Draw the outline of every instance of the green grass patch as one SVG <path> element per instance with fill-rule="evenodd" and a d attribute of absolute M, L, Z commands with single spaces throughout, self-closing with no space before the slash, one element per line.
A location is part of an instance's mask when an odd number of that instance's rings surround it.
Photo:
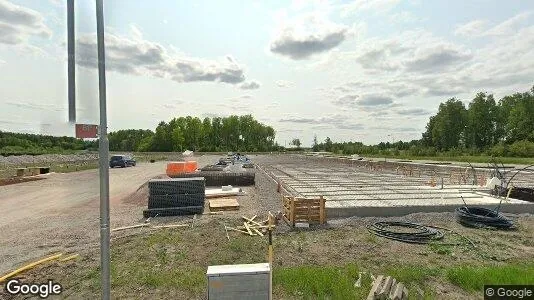
<path fill-rule="evenodd" d="M 414 283 L 422 284 L 430 277 L 438 276 L 440 272 L 439 268 L 434 268 L 422 266 L 406 265 L 401 265 L 397 266 L 391 266 L 387 269 L 385 274 L 394 277 L 396 280 L 407 284 Z"/>
<path fill-rule="evenodd" d="M 450 255 L 453 253 L 453 249 L 451 245 L 446 245 L 439 243 L 432 243 L 432 241 L 429 245 L 429 248 L 434 252 L 441 255 Z"/>
<path fill-rule="evenodd" d="M 408 160 L 419 160 L 442 161 L 459 162 L 482 163 L 490 163 L 494 161 L 505 164 L 534 164 L 534 158 L 526 157 L 495 157 L 483 155 L 478 156 L 472 155 L 448 156 L 423 156 L 401 155 L 396 156 L 392 155 L 362 155 L 365 157 L 382 158 L 386 157 L 387 158 L 399 159 Z"/>
<path fill-rule="evenodd" d="M 371 284 L 371 277 L 365 276 L 362 281 L 362 286 L 358 288 L 354 286 L 358 278 L 358 268 L 354 265 L 350 264 L 343 267 L 329 266 L 303 266 L 283 268 L 275 268 L 273 272 L 273 284 L 281 286 L 283 290 L 293 296 L 297 296 L 306 299 L 361 299 L 365 297 L 369 291 Z"/>
<path fill-rule="evenodd" d="M 482 291 L 484 284 L 494 284 L 498 285 L 505 284 L 532 284 L 532 278 L 534 278 L 534 264 L 526 264 L 524 265 L 490 266 L 479 267 L 467 266 L 461 266 L 448 269 L 446 276 L 449 281 L 454 284 L 461 287 L 466 290 L 471 291 Z"/>

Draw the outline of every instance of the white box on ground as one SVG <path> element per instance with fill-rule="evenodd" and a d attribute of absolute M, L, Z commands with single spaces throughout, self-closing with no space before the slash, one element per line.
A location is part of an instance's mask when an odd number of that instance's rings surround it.
<path fill-rule="evenodd" d="M 259 263 L 257 264 L 218 265 L 214 266 L 208 266 L 207 272 L 208 282 L 208 300 L 253 299 L 261 299 L 270 300 L 272 297 L 272 275 L 270 263 Z"/>

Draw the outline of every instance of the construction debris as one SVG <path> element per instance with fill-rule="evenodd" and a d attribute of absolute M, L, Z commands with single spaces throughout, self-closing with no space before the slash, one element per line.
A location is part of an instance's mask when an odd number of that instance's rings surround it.
<path fill-rule="evenodd" d="M 189 227 L 189 225 L 187 224 L 171 224 L 169 225 L 164 225 L 152 226 L 151 228 L 155 229 L 166 228 L 172 228 L 185 227 Z"/>
<path fill-rule="evenodd" d="M 274 228 L 276 225 L 269 225 L 269 217 L 265 220 L 260 222 L 256 221 L 257 215 L 252 216 L 254 217 L 249 218 L 242 216 L 245 221 L 243 222 L 243 226 L 231 227 L 225 225 L 225 231 L 230 230 L 240 232 L 246 234 L 250 236 L 264 236 L 264 232 L 265 232 L 270 228 Z M 269 212 L 270 217 L 274 220 L 274 216 Z"/>
<path fill-rule="evenodd" d="M 389 276 L 385 277 L 382 275 L 378 275 L 374 281 L 371 289 L 367 299 L 368 300 L 390 299 L 395 300 L 403 300 L 408 299 L 408 291 L 403 283 L 399 282 L 394 278 Z"/>
<path fill-rule="evenodd" d="M 152 229 L 171 228 L 184 227 L 191 227 L 193 226 L 192 222 L 191 224 L 175 224 L 159 225 L 153 226 L 149 223 L 144 223 L 142 224 L 138 224 L 129 226 L 121 227 L 116 228 L 111 230 L 111 232 L 123 231 L 123 230 L 139 228 L 146 227 L 148 227 Z M 193 222 L 196 218 L 196 214 L 193 220 Z"/>
<path fill-rule="evenodd" d="M 123 230 L 136 228 L 145 227 L 147 227 L 151 225 L 148 223 L 143 223 L 145 224 L 140 224 L 128 226 L 111 229 L 111 232 L 121 231 Z"/>

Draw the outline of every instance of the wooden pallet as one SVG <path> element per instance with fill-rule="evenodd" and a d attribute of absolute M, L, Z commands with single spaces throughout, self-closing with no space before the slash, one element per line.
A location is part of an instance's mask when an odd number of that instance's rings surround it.
<path fill-rule="evenodd" d="M 218 199 L 213 199 L 209 200 L 209 208 L 211 212 L 222 211 L 232 211 L 239 210 L 240 206 L 236 199 L 234 198 L 220 198 Z"/>
<path fill-rule="evenodd" d="M 283 218 L 286 223 L 292 227 L 294 227 L 296 223 L 321 224 L 321 225 L 326 223 L 325 199 L 321 196 L 318 198 L 290 197 L 286 196 L 282 196 L 283 206 Z"/>

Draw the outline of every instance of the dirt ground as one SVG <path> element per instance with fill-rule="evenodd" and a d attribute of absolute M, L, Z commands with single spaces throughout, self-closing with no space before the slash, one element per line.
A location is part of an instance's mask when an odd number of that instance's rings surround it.
<path fill-rule="evenodd" d="M 274 231 L 275 271 L 298 266 L 335 266 L 342 269 L 354 263 L 362 271 L 374 274 L 386 274 L 393 275 L 425 290 L 430 299 L 482 299 L 482 294 L 464 290 L 446 280 L 440 272 L 454 266 L 501 266 L 511 264 L 531 263 L 534 250 L 534 215 L 508 215 L 517 225 L 517 231 L 503 231 L 467 228 L 456 223 L 452 213 L 419 213 L 397 218 L 357 218 L 329 219 L 327 225 L 300 230 L 292 230 L 282 222 Z M 268 211 L 281 211 L 280 196 L 276 191 L 276 184 L 268 177 L 256 170 L 256 186 L 243 188 L 245 195 L 237 196 L 241 210 L 217 215 L 203 215 L 193 220 L 192 216 L 157 218 L 150 220 L 153 225 L 172 223 L 189 224 L 187 228 L 158 230 L 147 228 L 140 228 L 112 233 L 112 293 L 116 299 L 155 299 L 160 298 L 193 299 L 205 299 L 205 273 L 207 266 L 214 264 L 252 263 L 265 261 L 267 240 L 260 237 L 250 237 L 237 232 L 230 232 L 228 241 L 223 225 L 234 226 L 242 224 L 241 216 L 265 217 Z M 87 299 L 99 297 L 98 200 L 98 172 L 93 170 L 53 176 L 44 180 L 0 187 L 0 203 L 6 212 L 0 222 L 0 243 L 9 247 L 0 247 L 0 275 L 22 264 L 56 252 L 79 253 L 81 258 L 66 262 L 57 262 L 38 267 L 21 275 L 22 281 L 35 282 L 51 277 L 65 287 L 64 298 Z M 136 224 L 144 221 L 141 212 L 146 206 L 148 191 L 145 182 L 164 173 L 164 163 L 154 163 L 131 168 L 111 170 L 112 228 Z M 418 245 L 402 243 L 370 235 L 365 226 L 379 220 L 401 220 L 448 228 L 443 242 L 459 245 Z M 302 294 L 290 290 L 275 276 L 274 299 L 302 299 Z M 205 156 L 196 158 L 200 166 L 214 162 L 218 157 Z M 476 245 L 475 249 L 455 233 L 468 238 Z M 4 291 L 0 291 L 0 298 L 9 298 Z M 368 287 L 368 281 L 361 289 L 363 295 Z M 263 158 L 250 156 L 254 160 L 261 162 Z M 21 186 L 27 190 L 21 193 Z"/>
<path fill-rule="evenodd" d="M 33 260 L 49 253 L 63 251 L 74 252 L 84 249 L 98 247 L 99 229 L 99 174 L 97 169 L 61 174 L 57 173 L 42 175 L 43 180 L 0 186 L 0 207 L 2 207 L 2 217 L 0 219 L 0 275 L 26 261 Z M 164 175 L 166 162 L 138 163 L 136 167 L 110 169 L 110 218 L 111 228 L 135 224 L 141 221 L 143 207 L 131 204 L 129 198 L 137 196 L 136 191 L 151 178 Z M 195 157 L 200 165 L 212 163 L 218 158 L 214 156 Z"/>

